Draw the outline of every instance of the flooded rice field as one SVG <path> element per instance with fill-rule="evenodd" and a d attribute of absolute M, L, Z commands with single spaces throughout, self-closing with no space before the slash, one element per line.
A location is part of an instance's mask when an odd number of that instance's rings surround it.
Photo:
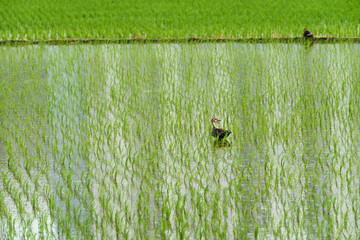
<path fill-rule="evenodd" d="M 225 44 L 148 44 L 0 47 L 0 239 L 71 239 L 241 239 L 246 238 L 279 239 L 358 239 L 360 219 L 359 159 L 360 139 L 359 125 L 360 115 L 360 44 L 248 44 L 229 43 Z M 211 135 L 211 120 L 215 117 L 221 119 L 223 128 L 232 130 L 231 136 L 219 144 Z"/>

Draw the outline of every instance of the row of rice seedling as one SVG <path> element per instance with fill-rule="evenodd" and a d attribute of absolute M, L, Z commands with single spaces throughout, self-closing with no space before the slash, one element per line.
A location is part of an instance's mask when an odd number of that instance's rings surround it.
<path fill-rule="evenodd" d="M 231 238 L 359 238 L 359 160 L 359 98 L 360 84 L 358 80 L 360 50 L 357 44 L 308 45 L 304 44 L 182 44 L 46 46 L 0 47 L 1 64 L 0 93 L 0 238 L 69 238 L 122 239 L 146 237 L 151 238 Z M 224 127 L 232 130 L 227 145 L 215 145 L 210 134 L 212 117 L 223 119 Z"/>
<path fill-rule="evenodd" d="M 302 30 L 307 26 L 318 36 L 349 37 L 358 37 L 360 33 L 358 17 L 359 1 L 354 0 L 348 1 L 335 0 L 330 3 L 324 0 L 318 1 L 312 1 L 308 0 L 287 2 L 283 1 L 231 1 L 227 0 L 217 1 L 185 1 L 180 3 L 176 1 L 100 1 L 96 0 L 85 1 L 52 1 L 48 0 L 32 1 L 8 1 L 3 3 L 0 12 L 3 19 L 0 23 L 0 40 L 21 39 L 38 40 L 76 38 L 148 38 L 152 39 L 202 37 L 211 38 L 278 37 L 298 37 L 302 35 Z"/>

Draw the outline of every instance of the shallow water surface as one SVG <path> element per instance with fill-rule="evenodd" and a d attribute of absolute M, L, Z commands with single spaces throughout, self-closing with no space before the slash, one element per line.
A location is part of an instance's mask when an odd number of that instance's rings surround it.
<path fill-rule="evenodd" d="M 102 239 L 151 238 L 189 239 L 294 238 L 359 238 L 359 148 L 360 44 L 323 44 L 308 46 L 301 44 L 228 44 L 189 44 L 99 45 L 0 47 L 0 53 L 0 227 L 0 238 L 89 238 Z M 232 131 L 226 142 L 218 143 L 212 138 L 210 120 L 214 117 L 222 119 L 223 127 Z"/>

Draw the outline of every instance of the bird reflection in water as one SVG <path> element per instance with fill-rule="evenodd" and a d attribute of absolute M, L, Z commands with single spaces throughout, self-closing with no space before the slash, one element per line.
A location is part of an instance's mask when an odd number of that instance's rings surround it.
<path fill-rule="evenodd" d="M 225 140 L 215 140 L 213 143 L 213 147 L 215 148 L 219 148 L 230 147 L 231 145 L 231 143 L 229 141 Z"/>

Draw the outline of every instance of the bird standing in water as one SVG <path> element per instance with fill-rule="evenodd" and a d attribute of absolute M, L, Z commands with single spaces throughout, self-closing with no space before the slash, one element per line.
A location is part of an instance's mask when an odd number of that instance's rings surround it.
<path fill-rule="evenodd" d="M 211 122 L 213 126 L 212 132 L 212 136 L 219 139 L 220 140 L 224 139 L 225 138 L 231 134 L 231 132 L 230 130 L 226 130 L 219 128 L 216 127 L 215 123 L 219 123 L 222 121 L 216 118 L 213 118 L 211 121 Z"/>
<path fill-rule="evenodd" d="M 309 38 L 313 38 L 313 34 L 306 28 L 305 27 L 303 36 Z"/>

